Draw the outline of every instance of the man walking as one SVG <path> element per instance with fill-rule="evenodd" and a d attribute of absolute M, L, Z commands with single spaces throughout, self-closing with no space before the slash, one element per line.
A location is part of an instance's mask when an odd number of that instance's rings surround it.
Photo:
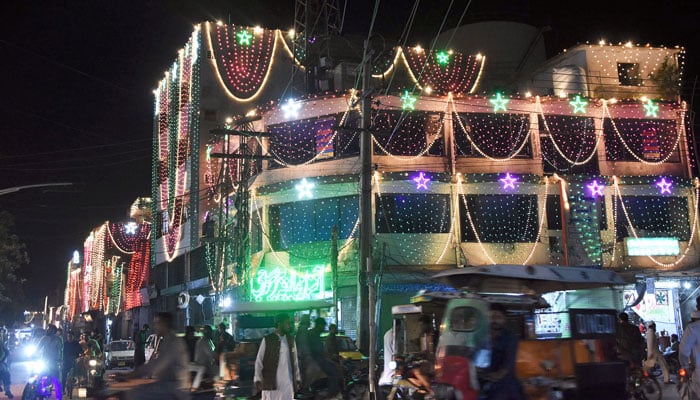
<path fill-rule="evenodd" d="M 262 400 L 290 400 L 294 399 L 295 385 L 299 387 L 300 375 L 294 339 L 290 334 L 291 328 L 291 321 L 288 314 L 280 314 L 275 317 L 276 331 L 264 337 L 259 348 L 255 364 L 254 384 L 257 391 L 262 391 Z"/>
<path fill-rule="evenodd" d="M 649 321 L 647 328 L 646 336 L 647 348 L 647 367 L 652 368 L 656 364 L 660 365 L 663 375 L 665 384 L 670 384 L 675 383 L 670 380 L 669 370 L 664 358 L 659 349 L 658 340 L 656 333 L 656 325 L 654 321 Z"/>

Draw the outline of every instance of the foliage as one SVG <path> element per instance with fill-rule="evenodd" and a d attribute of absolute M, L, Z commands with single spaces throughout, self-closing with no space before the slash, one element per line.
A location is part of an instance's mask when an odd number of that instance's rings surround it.
<path fill-rule="evenodd" d="M 13 234 L 11 229 L 14 225 L 14 217 L 9 213 L 5 211 L 0 211 L 0 303 L 10 302 L 12 294 L 17 291 L 12 288 L 16 288 L 23 282 L 15 273 L 23 264 L 27 264 L 29 260 L 24 244 L 16 234 Z"/>
<path fill-rule="evenodd" d="M 678 96 L 680 91 L 680 72 L 678 66 L 673 62 L 667 56 L 657 70 L 649 74 L 649 78 L 658 88 L 663 97 L 668 99 L 672 99 Z"/>

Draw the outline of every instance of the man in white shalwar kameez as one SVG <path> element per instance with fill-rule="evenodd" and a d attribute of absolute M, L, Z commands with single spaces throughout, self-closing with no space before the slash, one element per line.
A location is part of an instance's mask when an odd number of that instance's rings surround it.
<path fill-rule="evenodd" d="M 290 335 L 291 327 L 290 317 L 286 314 L 279 314 L 276 318 L 276 331 L 264 337 L 261 343 L 257 356 L 255 366 L 254 384 L 257 391 L 262 391 L 262 400 L 294 400 L 295 382 L 298 388 L 301 380 L 294 338 Z"/>

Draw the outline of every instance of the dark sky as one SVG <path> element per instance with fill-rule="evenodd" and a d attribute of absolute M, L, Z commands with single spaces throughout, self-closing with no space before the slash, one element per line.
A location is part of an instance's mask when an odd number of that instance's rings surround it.
<path fill-rule="evenodd" d="M 32 262 L 20 272 L 28 280 L 26 290 L 34 307 L 64 282 L 65 266 L 73 250 L 80 249 L 89 231 L 106 220 L 124 220 L 130 204 L 138 196 L 150 196 L 152 113 L 152 90 L 190 35 L 194 23 L 208 19 L 286 29 L 293 25 L 294 1 L 240 0 L 216 1 L 86 0 L 42 1 L 5 0 L 0 7 L 0 188 L 47 182 L 73 182 L 71 190 L 29 190 L 0 197 L 0 208 L 16 214 L 17 232 L 27 244 Z M 503 19 L 553 27 L 545 36 L 549 55 L 580 42 L 604 37 L 608 40 L 686 46 L 689 54 L 684 97 L 690 102 L 693 79 L 698 75 L 700 6 L 694 1 L 571 1 L 473 0 L 463 21 L 469 22 L 487 19 Z M 422 1 L 411 38 L 425 42 L 436 34 L 451 0 Z M 382 2 L 375 29 L 389 38 L 398 35 L 405 25 L 412 0 L 386 0 Z M 348 0 L 344 31 L 351 34 L 366 34 L 374 1 Z M 469 0 L 455 0 L 444 29 L 454 27 Z"/>

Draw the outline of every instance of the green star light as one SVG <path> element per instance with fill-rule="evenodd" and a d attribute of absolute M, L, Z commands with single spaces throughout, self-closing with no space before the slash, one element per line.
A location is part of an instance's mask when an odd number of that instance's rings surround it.
<path fill-rule="evenodd" d="M 238 41 L 240 45 L 250 45 L 251 43 L 251 39 L 253 35 L 251 34 L 246 30 L 239 32 L 235 35 L 238 37 Z"/>
<path fill-rule="evenodd" d="M 409 95 L 409 94 L 408 90 L 404 90 L 404 94 L 401 98 L 402 102 L 403 100 L 402 109 L 405 110 L 409 109 L 411 110 L 415 110 L 415 104 L 417 100 L 417 98 L 413 96 Z"/>
<path fill-rule="evenodd" d="M 659 106 L 655 104 L 652 100 L 647 100 L 646 105 L 645 103 L 644 107 L 646 114 L 645 116 L 650 117 L 658 117 Z"/>
<path fill-rule="evenodd" d="M 449 61 L 449 54 L 445 51 L 441 51 L 437 53 L 436 57 L 438 64 L 442 65 L 446 65 Z"/>
<path fill-rule="evenodd" d="M 570 101 L 569 103 L 573 108 L 573 112 L 576 113 L 586 113 L 586 108 L 589 103 L 588 102 L 588 101 L 582 99 L 580 95 L 576 95 L 574 100 Z"/>
<path fill-rule="evenodd" d="M 498 112 L 499 110 L 506 111 L 508 111 L 507 110 L 506 106 L 509 101 L 509 99 L 503 97 L 501 93 L 496 93 L 495 98 L 490 99 L 489 102 L 494 106 L 493 110 L 494 112 Z"/>

